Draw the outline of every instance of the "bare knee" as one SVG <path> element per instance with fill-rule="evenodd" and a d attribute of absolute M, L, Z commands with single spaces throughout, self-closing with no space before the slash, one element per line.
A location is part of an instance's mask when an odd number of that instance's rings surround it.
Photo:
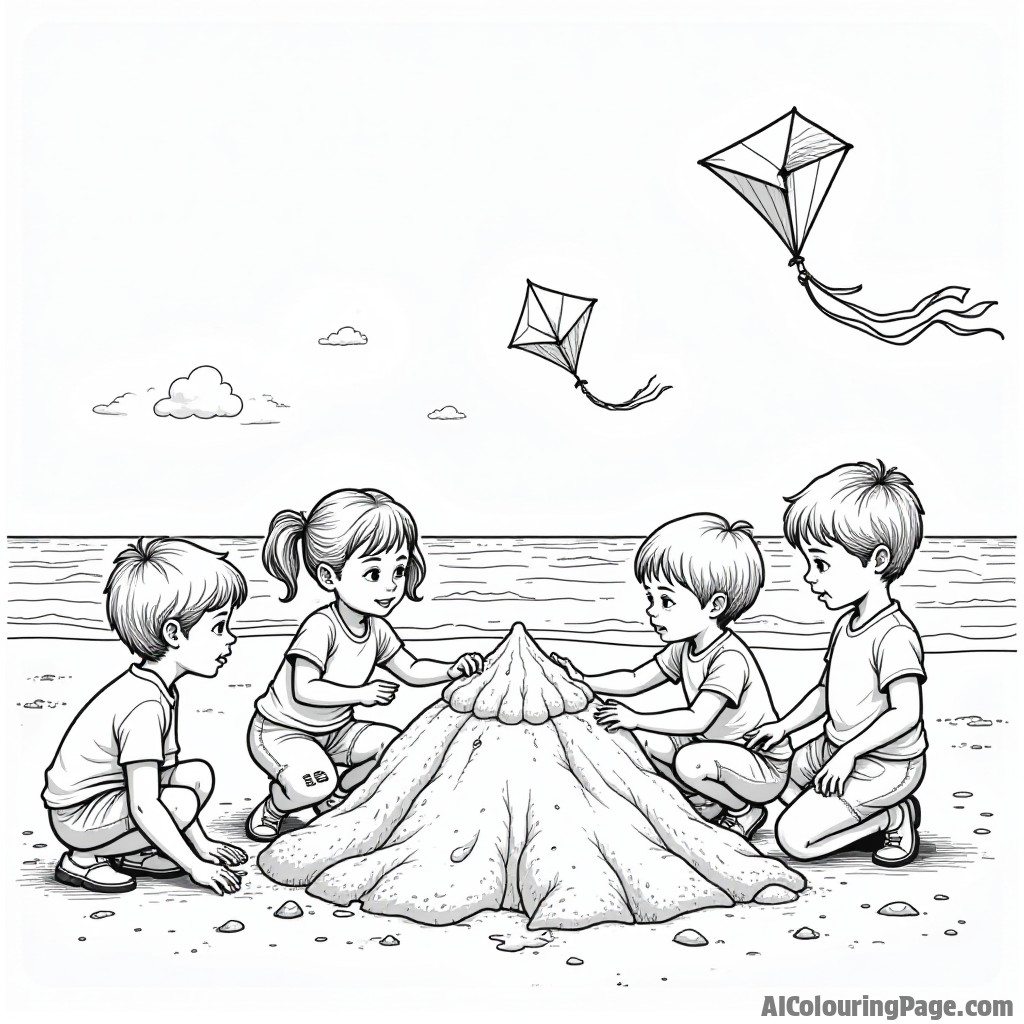
<path fill-rule="evenodd" d="M 174 770 L 172 777 L 172 786 L 187 788 L 195 792 L 198 798 L 200 807 L 204 806 L 212 793 L 214 786 L 214 773 L 211 765 L 206 761 L 198 759 L 178 763 Z"/>
<path fill-rule="evenodd" d="M 715 767 L 712 761 L 695 745 L 680 749 L 672 762 L 674 771 L 681 781 L 691 787 L 702 782 L 712 780 L 716 773 L 709 770 Z"/>
<path fill-rule="evenodd" d="M 171 815 L 180 831 L 187 828 L 197 819 L 201 804 L 198 793 L 193 789 L 178 785 L 172 785 L 160 790 L 160 801 Z"/>
<path fill-rule="evenodd" d="M 801 816 L 785 810 L 780 816 L 776 824 L 776 838 L 779 845 L 786 855 L 796 860 L 808 860 L 813 859 L 814 855 L 811 850 L 812 838 L 811 832 L 806 823 L 800 820 Z"/>

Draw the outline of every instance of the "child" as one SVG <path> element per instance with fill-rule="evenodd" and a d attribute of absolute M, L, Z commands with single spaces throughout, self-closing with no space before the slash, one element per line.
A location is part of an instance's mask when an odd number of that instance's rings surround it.
<path fill-rule="evenodd" d="M 789 501 L 783 520 L 787 543 L 799 549 L 808 567 L 804 577 L 812 592 L 830 609 L 846 609 L 832 631 L 821 680 L 783 720 L 762 725 L 750 738 L 751 748 L 778 743 L 798 729 L 823 720 L 824 732 L 797 750 L 783 802 L 789 805 L 777 822 L 777 841 L 788 854 L 799 859 L 817 859 L 884 832 L 884 844 L 872 855 L 876 865 L 903 866 L 917 857 L 920 808 L 913 794 L 924 776 L 926 739 L 922 721 L 921 685 L 926 679 L 921 640 L 915 628 L 890 595 L 890 585 L 903 574 L 921 542 L 923 510 L 909 478 L 879 462 L 842 465 L 815 479 Z"/>
<path fill-rule="evenodd" d="M 407 593 L 415 601 L 426 571 L 416 525 L 409 511 L 379 490 L 343 489 L 324 496 L 307 516 L 286 509 L 273 517 L 262 555 L 266 571 L 286 585 L 285 602 L 295 598 L 300 567 L 299 551 L 308 574 L 335 599 L 304 619 L 267 691 L 257 700 L 248 738 L 250 754 L 271 779 L 269 796 L 254 809 L 246 825 L 249 837 L 263 842 L 277 837 L 284 815 L 313 806 L 325 811 L 368 776 L 398 731 L 386 725 L 355 721 L 353 707 L 389 704 L 398 687 L 391 681 L 369 681 L 376 666 L 383 666 L 408 685 L 421 686 L 444 682 L 481 671 L 484 661 L 478 653 L 465 654 L 452 664 L 412 657 L 385 620 Z"/>
<path fill-rule="evenodd" d="M 247 860 L 243 850 L 208 838 L 197 817 L 211 796 L 214 783 L 212 767 L 203 760 L 179 761 L 177 737 L 178 681 L 188 675 L 213 679 L 226 662 L 236 638 L 230 631 L 230 615 L 247 598 L 244 577 L 225 557 L 183 540 L 163 538 L 130 546 L 118 555 L 105 589 L 108 619 L 120 639 L 141 660 L 102 689 L 82 708 L 66 732 L 47 772 L 43 797 L 56 838 L 67 848 L 54 871 L 58 882 L 100 893 L 124 893 L 136 888 L 135 876 L 174 877 L 186 871 L 193 881 L 221 895 L 238 890 L 241 878 L 233 869 Z"/>
<path fill-rule="evenodd" d="M 654 762 L 679 782 L 700 814 L 748 838 L 766 821 L 765 804 L 778 797 L 786 783 L 790 745 L 784 738 L 756 753 L 745 746 L 744 736 L 765 721 L 777 718 L 763 675 L 750 649 L 727 627 L 753 604 L 764 582 L 764 564 L 747 522 L 729 523 L 718 515 L 694 514 L 664 524 L 643 542 L 635 557 L 635 575 L 647 592 L 649 620 L 666 646 L 660 654 L 640 667 L 585 678 L 596 692 L 626 696 L 644 692 L 668 680 L 680 685 L 684 707 L 655 713 L 639 713 L 616 701 L 605 702 L 594 718 L 609 730 L 630 729 Z M 567 659 L 551 656 L 572 674 L 581 675 Z"/>

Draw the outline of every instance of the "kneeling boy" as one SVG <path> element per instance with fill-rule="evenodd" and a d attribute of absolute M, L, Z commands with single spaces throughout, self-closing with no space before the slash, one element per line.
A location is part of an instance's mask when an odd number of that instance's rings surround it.
<path fill-rule="evenodd" d="M 656 658 L 635 669 L 585 677 L 597 694 L 635 695 L 667 681 L 680 685 L 684 705 L 675 710 L 641 714 L 616 701 L 606 701 L 594 716 L 606 729 L 630 729 L 650 758 L 680 785 L 700 814 L 748 838 L 766 821 L 765 804 L 777 798 L 785 787 L 791 747 L 785 737 L 757 752 L 745 746 L 745 736 L 764 722 L 777 718 L 763 675 L 750 649 L 728 627 L 754 603 L 764 583 L 764 564 L 748 523 L 730 524 L 718 515 L 694 514 L 666 523 L 643 542 L 635 557 L 635 577 L 646 588 L 649 620 L 666 646 Z M 551 656 L 571 673 L 580 674 L 567 659 Z"/>
<path fill-rule="evenodd" d="M 98 692 L 77 715 L 67 731 L 47 772 L 43 797 L 55 836 L 68 849 L 56 866 L 55 877 L 64 884 L 102 893 L 120 893 L 135 889 L 135 876 L 172 877 L 187 872 L 194 882 L 222 894 L 238 890 L 241 878 L 231 869 L 247 860 L 242 849 L 209 839 L 197 818 L 212 793 L 214 778 L 210 765 L 203 760 L 179 761 L 177 737 L 178 681 L 188 674 L 212 679 L 226 662 L 236 638 L 230 631 L 230 615 L 247 597 L 244 577 L 226 558 L 184 540 L 162 538 L 128 547 L 118 555 L 105 589 L 108 619 L 120 639 L 141 660 Z"/>

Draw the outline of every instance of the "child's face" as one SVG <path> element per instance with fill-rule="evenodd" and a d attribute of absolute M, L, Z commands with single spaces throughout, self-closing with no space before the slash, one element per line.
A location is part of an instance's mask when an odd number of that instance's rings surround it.
<path fill-rule="evenodd" d="M 208 678 L 216 676 L 229 657 L 236 638 L 230 630 L 231 606 L 227 606 L 206 612 L 193 626 L 187 637 L 179 634 L 179 642 L 173 653 L 176 661 L 187 673 Z"/>
<path fill-rule="evenodd" d="M 645 583 L 648 602 L 647 614 L 652 626 L 663 641 L 672 642 L 692 639 L 702 632 L 715 618 L 710 603 L 703 607 L 696 595 L 686 587 L 668 580 L 654 577 Z"/>
<path fill-rule="evenodd" d="M 404 548 L 370 556 L 356 553 L 344 565 L 334 587 L 337 596 L 346 606 L 364 615 L 387 616 L 400 602 L 405 595 L 406 587 L 406 575 L 409 559 L 408 550 Z"/>
<path fill-rule="evenodd" d="M 800 543 L 800 550 L 807 565 L 807 572 L 803 575 L 813 594 L 831 610 L 847 607 L 862 599 L 881 580 L 871 561 L 866 567 L 856 555 L 851 554 L 840 546 L 821 542 L 812 539 L 805 545 Z"/>

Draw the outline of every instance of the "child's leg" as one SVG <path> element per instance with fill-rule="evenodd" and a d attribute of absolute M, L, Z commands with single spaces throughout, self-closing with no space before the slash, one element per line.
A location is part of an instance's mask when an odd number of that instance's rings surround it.
<path fill-rule="evenodd" d="M 337 771 L 323 745 L 328 741 L 329 736 L 318 736 L 272 723 L 257 714 L 252 720 L 249 733 L 249 749 L 254 761 L 271 777 L 270 796 L 277 811 L 285 814 L 318 804 L 332 793 L 337 783 Z"/>
<path fill-rule="evenodd" d="M 673 768 L 673 762 L 679 747 L 679 742 L 669 735 L 651 732 L 642 729 L 632 730 L 633 737 L 658 769 L 673 781 L 677 781 Z"/>
<path fill-rule="evenodd" d="M 779 797 L 788 780 L 785 767 L 739 744 L 711 741 L 700 741 L 689 744 L 678 751 L 673 764 L 676 775 L 687 786 L 731 811 L 743 813 L 748 810 L 751 804 L 762 806 Z"/>
<path fill-rule="evenodd" d="M 847 782 L 842 795 L 825 796 L 808 787 L 781 815 L 776 826 L 777 841 L 787 854 L 798 859 L 815 859 L 836 852 L 898 824 L 904 819 L 900 805 L 919 785 L 924 769 L 923 757 L 904 761 L 889 761 L 868 756 L 856 759 L 854 771 Z"/>
<path fill-rule="evenodd" d="M 328 746 L 328 752 L 338 769 L 340 790 L 350 791 L 363 782 L 377 765 L 385 750 L 399 733 L 397 729 L 382 724 L 355 723 L 340 732 L 334 742 Z"/>

